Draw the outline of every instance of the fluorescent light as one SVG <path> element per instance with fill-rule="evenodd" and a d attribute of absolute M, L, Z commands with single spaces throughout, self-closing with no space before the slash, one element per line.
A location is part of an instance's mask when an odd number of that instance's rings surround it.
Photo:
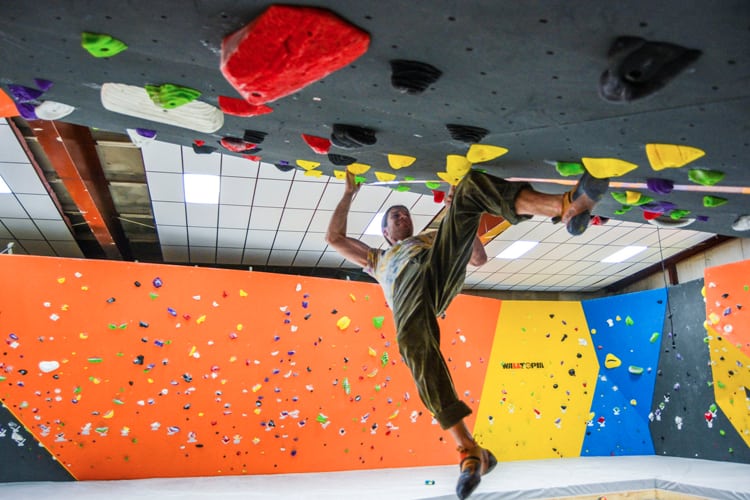
<path fill-rule="evenodd" d="M 218 204 L 219 200 L 220 184 L 220 177 L 215 175 L 193 174 L 183 174 L 184 183 L 185 201 L 189 203 L 206 204 Z"/>
<path fill-rule="evenodd" d="M 0 177 L 0 194 L 8 194 L 12 193 L 11 189 L 10 188 L 1 176 Z"/>
<path fill-rule="evenodd" d="M 374 217 L 370 223 L 365 230 L 364 234 L 369 235 L 375 235 L 382 236 L 382 219 L 385 213 L 386 212 L 378 212 Z"/>
<path fill-rule="evenodd" d="M 501 259 L 514 259 L 518 258 L 537 246 L 539 242 L 535 241 L 527 241 L 519 240 L 512 244 L 499 254 L 495 257 Z"/>
<path fill-rule="evenodd" d="M 606 263 L 619 263 L 624 261 L 642 252 L 648 248 L 645 246 L 628 246 L 603 259 L 601 262 Z"/>

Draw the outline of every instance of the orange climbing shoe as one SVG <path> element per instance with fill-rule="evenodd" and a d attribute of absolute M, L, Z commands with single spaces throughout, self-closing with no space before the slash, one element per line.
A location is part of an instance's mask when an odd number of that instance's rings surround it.
<path fill-rule="evenodd" d="M 553 219 L 555 223 L 561 220 L 565 223 L 568 231 L 571 235 L 581 235 L 587 228 L 592 216 L 591 211 L 602 198 L 607 191 L 609 186 L 609 178 L 600 179 L 594 177 L 586 171 L 572 190 L 564 193 L 562 199 L 561 216 Z"/>
<path fill-rule="evenodd" d="M 494 455 L 488 450 L 481 447 L 477 443 L 471 448 L 457 447 L 461 457 L 460 468 L 460 474 L 456 488 L 456 493 L 459 499 L 463 500 L 471 495 L 481 482 L 481 476 L 490 472 L 496 467 L 497 461 Z"/>

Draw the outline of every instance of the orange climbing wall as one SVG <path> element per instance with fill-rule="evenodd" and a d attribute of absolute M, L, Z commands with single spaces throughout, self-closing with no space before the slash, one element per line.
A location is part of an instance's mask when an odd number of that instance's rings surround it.
<path fill-rule="evenodd" d="M 5 343 L 0 354 L 0 398 L 36 437 L 77 479 L 102 479 L 303 472 L 455 464 L 455 447 L 424 410 L 396 347 L 392 320 L 377 285 L 262 273 L 158 265 L 21 256 L 1 256 L 0 271 L 5 284 L 0 291 L 0 333 Z M 458 391 L 476 412 L 501 302 L 477 297 L 459 296 L 441 321 L 443 347 L 454 375 Z M 343 330 L 336 324 L 346 316 L 352 322 Z"/>
<path fill-rule="evenodd" d="M 705 284 L 707 341 L 711 357 L 712 385 L 716 404 L 724 413 L 747 445 L 750 446 L 750 357 L 750 260 L 706 269 L 704 279 Z M 716 410 L 709 408 L 705 415 L 709 425 L 715 417 Z"/>

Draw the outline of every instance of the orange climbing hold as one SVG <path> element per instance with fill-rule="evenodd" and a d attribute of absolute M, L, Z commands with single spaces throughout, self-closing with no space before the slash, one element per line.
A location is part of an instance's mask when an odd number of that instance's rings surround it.
<path fill-rule="evenodd" d="M 19 112 L 13 100 L 0 88 L 0 117 L 11 117 L 18 116 Z"/>

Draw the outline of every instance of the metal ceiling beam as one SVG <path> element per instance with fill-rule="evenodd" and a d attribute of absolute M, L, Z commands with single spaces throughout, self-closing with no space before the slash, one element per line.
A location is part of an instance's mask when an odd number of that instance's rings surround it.
<path fill-rule="evenodd" d="M 103 250 L 106 258 L 116 260 L 132 260 L 131 251 L 124 232 L 120 224 L 96 148 L 95 142 L 89 130 L 84 127 L 67 123 L 41 120 L 29 121 L 30 127 L 49 160 L 84 218 L 95 238 Z"/>

